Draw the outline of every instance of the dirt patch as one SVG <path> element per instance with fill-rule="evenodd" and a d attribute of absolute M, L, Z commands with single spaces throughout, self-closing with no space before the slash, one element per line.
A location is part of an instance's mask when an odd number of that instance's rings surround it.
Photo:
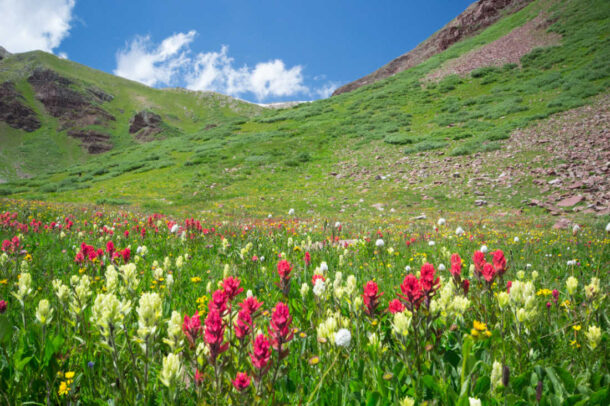
<path fill-rule="evenodd" d="M 24 103 L 25 99 L 17 92 L 13 83 L 11 82 L 5 82 L 0 85 L 0 121 L 4 121 L 11 127 L 24 130 L 28 132 L 32 132 L 41 127 L 41 123 L 37 117 L 36 113 Z"/>
<path fill-rule="evenodd" d="M 159 134 L 163 130 L 162 125 L 163 121 L 159 115 L 149 111 L 142 111 L 135 114 L 130 120 L 129 134 L 135 134 L 136 139 L 143 142 L 151 141 L 155 139 L 155 135 Z"/>
<path fill-rule="evenodd" d="M 447 62 L 443 66 L 427 75 L 426 80 L 439 80 L 444 77 L 451 74 L 464 75 L 478 68 L 490 66 L 500 66 L 510 63 L 519 64 L 522 57 L 530 52 L 535 48 L 559 44 L 562 36 L 556 33 L 547 32 L 548 22 L 544 17 L 538 17 L 516 28 L 506 35 L 492 42 Z"/>

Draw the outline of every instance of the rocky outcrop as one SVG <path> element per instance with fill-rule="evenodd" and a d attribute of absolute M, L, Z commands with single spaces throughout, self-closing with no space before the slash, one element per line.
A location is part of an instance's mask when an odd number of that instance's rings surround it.
<path fill-rule="evenodd" d="M 159 133 L 163 130 L 162 125 L 163 121 L 159 115 L 149 111 L 140 111 L 131 118 L 129 122 L 130 125 L 129 130 L 129 134 L 135 134 L 136 139 L 143 141 L 151 141 L 155 135 Z"/>
<path fill-rule="evenodd" d="M 72 129 L 67 132 L 68 136 L 81 140 L 81 145 L 91 154 L 97 154 L 112 150 L 112 144 L 110 141 L 110 135 L 94 130 L 86 130 Z"/>
<path fill-rule="evenodd" d="M 112 100 L 112 96 L 107 94 L 101 90 L 93 87 L 87 89 L 85 94 L 74 89 L 75 85 L 73 81 L 60 75 L 56 72 L 48 69 L 36 69 L 28 78 L 28 82 L 33 86 L 36 99 L 42 103 L 48 113 L 59 120 L 59 130 L 67 130 L 68 135 L 80 139 L 84 148 L 90 153 L 99 153 L 111 149 L 112 145 L 109 141 L 109 136 L 98 131 L 83 129 L 89 126 L 107 126 L 109 122 L 115 121 L 115 117 L 102 108 L 98 104 Z"/>
<path fill-rule="evenodd" d="M 0 85 L 0 121 L 4 121 L 11 127 L 29 132 L 35 131 L 36 129 L 40 128 L 41 124 L 35 112 L 25 104 L 25 99 L 17 92 L 13 83 L 11 82 L 5 82 Z"/>
<path fill-rule="evenodd" d="M 1 60 L 11 55 L 6 49 L 0 46 L 0 60 Z"/>
<path fill-rule="evenodd" d="M 332 95 L 336 95 L 352 91 L 362 86 L 373 83 L 420 64 L 429 58 L 445 50 L 462 39 L 473 35 L 488 27 L 507 14 L 514 12 L 522 8 L 533 0 L 480 0 L 470 6 L 462 13 L 443 28 L 411 51 L 400 56 L 378 70 L 362 78 L 336 89 Z"/>

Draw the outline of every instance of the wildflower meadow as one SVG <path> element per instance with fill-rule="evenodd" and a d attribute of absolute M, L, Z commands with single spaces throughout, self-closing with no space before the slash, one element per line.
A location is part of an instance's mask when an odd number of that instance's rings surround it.
<path fill-rule="evenodd" d="M 299 213 L 250 222 L 175 218 L 67 205 L 6 200 L 0 203 L 0 404 L 159 405 L 163 404 L 222 405 L 231 404 L 426 405 L 606 405 L 610 403 L 608 353 L 608 273 L 610 269 L 610 226 L 580 224 L 558 231 L 529 219 L 516 221 L 448 215 L 415 220 L 400 219 L 354 224 L 318 219 L 299 219 Z"/>

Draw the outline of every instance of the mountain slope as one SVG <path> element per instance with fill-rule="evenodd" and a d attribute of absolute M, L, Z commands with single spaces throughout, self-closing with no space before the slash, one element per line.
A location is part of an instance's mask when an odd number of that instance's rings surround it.
<path fill-rule="evenodd" d="M 435 55 L 445 50 L 456 43 L 477 33 L 490 26 L 502 17 L 515 12 L 528 4 L 532 0 L 478 0 L 457 17 L 414 49 L 402 55 L 370 74 L 340 87 L 333 92 L 333 96 L 352 91 L 364 85 L 371 84 L 415 66 Z"/>
<path fill-rule="evenodd" d="M 533 143 L 518 149 L 514 143 L 525 128 L 569 110 L 576 116 L 582 106 L 595 104 L 602 117 L 607 117 L 599 95 L 607 94 L 610 83 L 610 4 L 604 0 L 537 0 L 516 12 L 506 16 L 474 36 L 466 38 L 420 64 L 381 81 L 332 98 L 285 109 L 266 111 L 252 118 L 226 121 L 213 128 L 196 128 L 184 135 L 113 150 L 62 171 L 5 185 L 0 193 L 37 199 L 134 205 L 148 211 L 189 212 L 198 208 L 208 215 L 262 216 L 294 208 L 301 214 L 336 216 L 372 216 L 392 209 L 409 216 L 427 208 L 467 212 L 481 206 L 500 211 L 519 210 L 545 212 L 547 207 L 529 207 L 532 200 L 546 204 L 579 194 L 583 197 L 576 203 L 553 211 L 558 213 L 587 212 L 606 213 L 610 197 L 607 183 L 581 185 L 563 192 L 574 158 L 536 147 L 535 140 L 552 137 L 552 127 L 531 134 Z M 539 29 L 556 38 L 554 45 L 535 49 L 521 57 L 516 64 L 480 67 L 473 71 L 430 79 L 431 74 L 445 68 L 463 56 L 493 44 L 531 22 L 544 20 Z M 572 140 L 608 127 L 605 119 L 588 119 L 583 127 L 569 133 Z M 590 146 L 601 160 L 607 153 L 603 136 Z M 607 164 L 594 173 L 598 176 L 610 175 Z M 579 167 L 572 171 L 591 172 L 591 167 Z"/>
<path fill-rule="evenodd" d="M 251 116 L 261 111 L 261 107 L 211 92 L 191 92 L 179 89 L 157 90 L 41 52 L 30 52 L 22 54 L 6 54 L 0 62 L 0 179 L 10 179 L 35 175 L 51 170 L 58 170 L 78 162 L 86 162 L 91 155 L 135 145 L 152 140 L 178 136 L 232 119 Z"/>

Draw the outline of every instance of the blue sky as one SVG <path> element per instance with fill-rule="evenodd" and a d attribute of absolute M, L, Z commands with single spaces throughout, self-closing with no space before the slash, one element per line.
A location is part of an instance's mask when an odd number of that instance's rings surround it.
<path fill-rule="evenodd" d="M 417 45 L 465 9 L 472 0 L 418 0 L 372 1 L 350 0 L 328 1 L 217 0 L 213 1 L 175 0 L 0 0 L 0 44 L 12 52 L 42 49 L 95 68 L 130 78 L 156 87 L 179 86 L 200 90 L 215 90 L 255 102 L 269 102 L 289 100 L 309 100 L 327 96 L 332 89 L 369 73 Z"/>

